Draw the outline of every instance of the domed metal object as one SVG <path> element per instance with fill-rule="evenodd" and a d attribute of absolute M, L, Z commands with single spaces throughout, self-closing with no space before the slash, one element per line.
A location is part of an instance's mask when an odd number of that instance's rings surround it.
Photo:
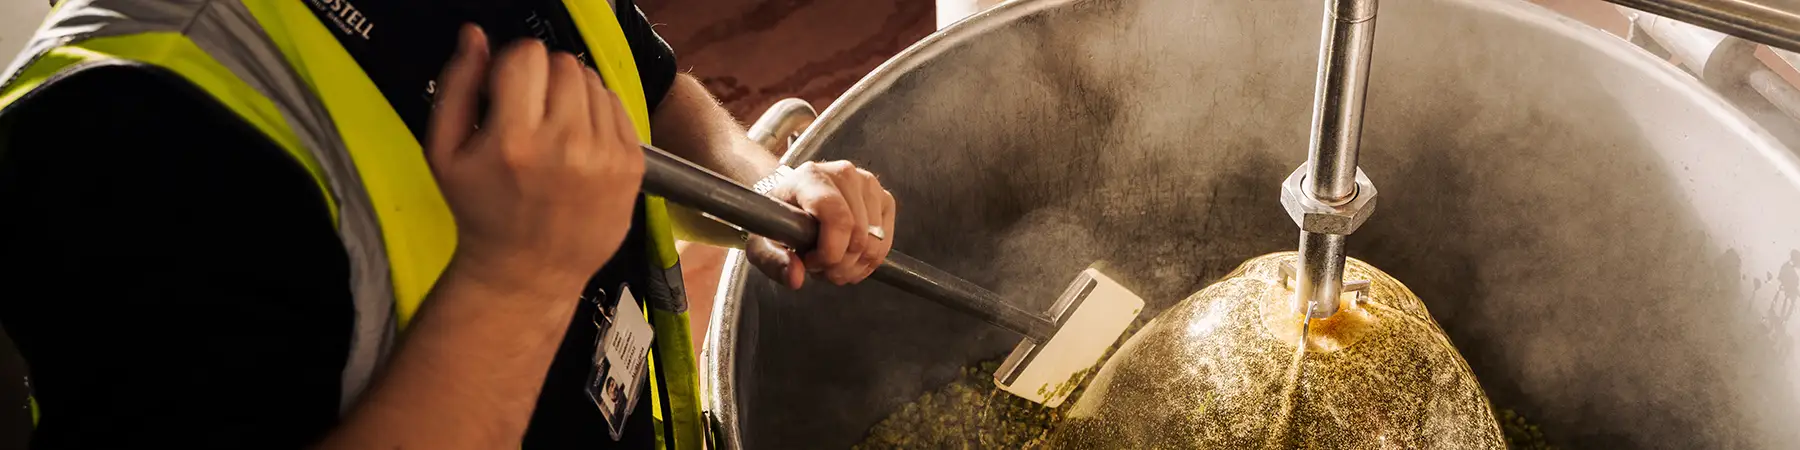
<path fill-rule="evenodd" d="M 1698 81 L 1622 40 L 1519 0 L 1395 0 L 1382 4 L 1359 164 L 1381 187 L 1380 212 L 1350 238 L 1348 253 L 1393 274 L 1421 297 L 1496 404 L 1530 417 L 1565 448 L 1793 448 L 1800 430 L 1800 359 L 1792 344 L 1800 332 L 1800 160 Z M 1074 274 L 1094 263 L 1145 299 L 1151 316 L 1200 290 L 1250 257 L 1293 249 L 1297 231 L 1279 203 L 1280 181 L 1305 159 L 1319 37 L 1318 3 L 1299 0 L 1014 0 L 932 36 L 878 69 L 828 108 L 794 148 L 803 159 L 849 159 L 880 174 L 898 199 L 901 215 L 890 235 L 899 249 L 1018 301 L 1049 302 Z M 892 410 L 957 377 L 964 366 L 1002 356 L 1018 337 L 875 282 L 842 288 L 814 282 L 796 294 L 780 288 L 736 261 L 721 288 L 703 378 L 717 428 L 729 448 L 846 448 Z"/>
<path fill-rule="evenodd" d="M 1488 401 L 1469 368 L 1427 312 L 1425 305 L 1400 282 L 1363 262 L 1349 258 L 1344 279 L 1368 281 L 1367 288 L 1346 298 L 1336 314 L 1302 327 L 1303 313 L 1294 309 L 1294 286 L 1281 270 L 1299 262 L 1296 253 L 1284 252 L 1251 259 L 1221 280 L 1166 311 L 1131 338 L 1097 373 L 1092 383 L 1051 437 L 1052 448 L 1092 449 L 1184 448 L 1237 449 L 1379 449 L 1383 448 L 1498 449 L 1506 447 Z"/>

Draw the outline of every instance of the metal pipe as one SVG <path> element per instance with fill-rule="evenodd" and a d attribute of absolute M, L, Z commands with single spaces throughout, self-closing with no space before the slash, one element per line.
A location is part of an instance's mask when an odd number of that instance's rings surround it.
<path fill-rule="evenodd" d="M 1715 53 L 1730 36 L 1717 31 L 1695 26 L 1665 17 L 1620 7 L 1620 9 L 1644 34 L 1676 58 L 1693 73 L 1703 78 L 1708 72 L 1709 67 L 1714 65 L 1713 57 Z"/>
<path fill-rule="evenodd" d="M 1612 3 L 1685 22 L 1752 41 L 1791 51 L 1800 51 L 1800 12 L 1773 6 L 1774 1 L 1720 0 L 1605 0 Z"/>
<path fill-rule="evenodd" d="M 1800 91 L 1790 84 L 1778 74 L 1766 68 L 1761 68 L 1750 72 L 1748 79 L 1748 84 L 1752 89 L 1760 94 L 1779 110 L 1788 116 L 1795 119 L 1800 120 Z"/>
<path fill-rule="evenodd" d="M 1308 177 L 1308 193 L 1329 204 L 1339 204 L 1355 195 L 1355 173 L 1357 166 L 1357 149 L 1361 133 L 1368 72 L 1371 60 L 1377 0 L 1328 0 L 1323 26 L 1318 75 L 1315 87 L 1314 111 L 1309 146 L 1309 163 L 1312 169 Z"/>
<path fill-rule="evenodd" d="M 1315 87 L 1314 112 L 1310 142 L 1307 179 L 1302 181 L 1306 194 L 1328 205 L 1345 205 L 1358 195 L 1356 181 L 1358 153 L 1378 4 L 1377 0 L 1327 0 L 1320 47 L 1319 72 Z M 1345 257 L 1345 235 L 1314 232 L 1302 225 L 1296 302 L 1310 318 L 1328 317 L 1337 311 Z"/>
<path fill-rule="evenodd" d="M 784 153 L 789 140 L 797 136 L 817 118 L 817 112 L 808 102 L 797 98 L 788 98 L 777 102 L 768 109 L 747 131 L 747 136 L 759 145 L 779 155 Z"/>
<path fill-rule="evenodd" d="M 1668 50 L 1704 82 L 1735 102 L 1744 100 L 1733 94 L 1747 88 L 1760 96 L 1776 109 L 1789 118 L 1800 119 L 1800 92 L 1755 55 L 1759 45 L 1716 31 L 1664 17 L 1623 7 L 1618 8 L 1654 43 Z M 1791 52 L 1770 48 L 1771 52 L 1781 60 L 1778 64 L 1796 65 L 1800 58 Z"/>
<path fill-rule="evenodd" d="M 885 262 L 872 273 L 871 278 L 904 291 L 933 301 L 989 323 L 1018 333 L 1038 343 L 1047 342 L 1055 333 L 1057 327 L 1052 320 L 1043 314 L 1029 312 L 1007 303 L 999 295 L 897 251 L 891 251 Z"/>
<path fill-rule="evenodd" d="M 1345 259 L 1344 249 L 1347 236 L 1301 231 L 1299 250 L 1300 262 L 1297 274 L 1297 292 L 1295 310 L 1316 318 L 1328 317 L 1336 313 L 1339 305 L 1338 300 L 1343 290 L 1342 281 Z"/>
<path fill-rule="evenodd" d="M 645 158 L 644 190 L 706 213 L 751 232 L 787 245 L 802 252 L 811 248 L 817 240 L 817 219 L 797 207 L 757 193 L 723 176 L 649 145 L 642 145 Z M 1004 301 L 999 295 L 894 250 L 870 277 L 884 283 L 1042 342 L 1047 341 L 1055 332 L 1056 324 L 1046 315 L 1026 311 Z"/>

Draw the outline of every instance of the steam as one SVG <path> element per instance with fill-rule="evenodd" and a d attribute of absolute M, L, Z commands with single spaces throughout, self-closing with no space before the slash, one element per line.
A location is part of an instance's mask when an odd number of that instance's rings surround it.
<path fill-rule="evenodd" d="M 1744 219 L 1698 217 L 1697 203 L 1749 201 L 1717 186 L 1737 181 L 1713 172 L 1690 184 L 1671 154 L 1737 155 L 1743 140 L 1660 78 L 1575 40 L 1595 32 L 1544 19 L 1528 4 L 1453 0 L 1383 4 L 1360 164 L 1381 190 L 1375 216 L 1350 239 L 1350 254 L 1395 275 L 1423 299 L 1495 401 L 1536 419 L 1563 444 L 1596 447 L 1740 448 L 1762 446 L 1770 435 L 1800 438 L 1792 382 L 1758 323 L 1770 300 L 1750 295 L 1747 274 L 1780 274 L 1781 262 L 1735 254 L 1727 245 L 1767 245 L 1788 228 L 1710 230 L 1707 225 L 1739 225 Z M 866 104 L 821 144 L 826 158 L 851 158 L 882 174 L 902 203 L 897 248 L 1034 308 L 1045 308 L 1077 272 L 1094 263 L 1149 302 L 1147 317 L 1194 292 L 1251 256 L 1294 248 L 1297 231 L 1278 203 L 1279 182 L 1305 159 L 1318 10 L 1295 2 L 1079 1 L 968 41 L 893 83 L 891 91 Z M 745 302 L 762 308 L 758 352 L 763 403 L 746 410 L 747 426 L 774 443 L 849 444 L 889 409 L 949 381 L 960 367 L 1004 353 L 1018 337 L 880 285 L 782 295 L 759 291 Z M 1762 176 L 1746 165 L 1737 176 Z"/>

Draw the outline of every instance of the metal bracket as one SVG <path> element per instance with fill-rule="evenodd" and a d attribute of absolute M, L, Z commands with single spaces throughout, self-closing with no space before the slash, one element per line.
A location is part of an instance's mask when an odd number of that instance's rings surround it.
<path fill-rule="evenodd" d="M 1360 306 L 1367 298 L 1367 294 L 1372 284 L 1370 280 L 1362 279 L 1344 280 L 1340 295 L 1349 294 L 1354 294 L 1353 305 Z M 1289 290 L 1296 290 L 1298 282 L 1296 261 L 1290 261 L 1280 265 L 1280 280 L 1283 286 Z M 1299 309 L 1305 308 L 1306 302 L 1296 302 L 1296 313 L 1311 313 L 1307 311 L 1300 311 Z"/>

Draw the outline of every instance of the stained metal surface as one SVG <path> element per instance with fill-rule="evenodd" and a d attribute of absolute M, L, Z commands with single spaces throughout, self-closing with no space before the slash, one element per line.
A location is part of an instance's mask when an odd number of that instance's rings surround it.
<path fill-rule="evenodd" d="M 1360 296 L 1343 296 L 1337 314 L 1302 326 L 1304 315 L 1290 308 L 1295 286 L 1282 274 L 1282 267 L 1300 263 L 1296 252 L 1280 252 L 1251 259 L 1219 281 L 1172 307 L 1138 332 L 1100 369 L 1084 395 L 1050 436 L 1052 449 L 1094 449 L 1506 449 L 1497 420 L 1473 374 L 1416 297 L 1404 284 L 1366 263 L 1352 259 L 1346 263 L 1344 278 L 1369 281 Z"/>
<path fill-rule="evenodd" d="M 1510 0 L 1394 0 L 1382 5 L 1358 164 L 1382 185 L 1381 215 L 1358 230 L 1347 252 L 1403 280 L 1427 305 L 1496 403 L 1539 421 L 1556 442 L 1578 448 L 1790 448 L 1800 434 L 1800 357 L 1794 350 L 1800 294 L 1800 161 L 1696 80 L 1622 41 L 1533 5 Z M 881 175 L 900 203 L 896 248 L 1040 311 L 1077 272 L 1094 262 L 1149 302 L 1148 315 L 1169 307 L 1253 256 L 1294 248 L 1294 224 L 1278 207 L 1279 180 L 1305 159 L 1317 40 L 1317 3 L 1299 0 L 1015 0 L 934 35 L 877 70 L 824 112 L 790 156 L 800 159 L 851 159 Z M 723 437 L 734 448 L 845 448 L 894 408 L 950 380 L 966 365 L 1003 356 L 1017 336 L 877 283 L 841 288 L 818 283 L 792 294 L 745 270 L 736 258 L 726 272 L 703 375 Z"/>

